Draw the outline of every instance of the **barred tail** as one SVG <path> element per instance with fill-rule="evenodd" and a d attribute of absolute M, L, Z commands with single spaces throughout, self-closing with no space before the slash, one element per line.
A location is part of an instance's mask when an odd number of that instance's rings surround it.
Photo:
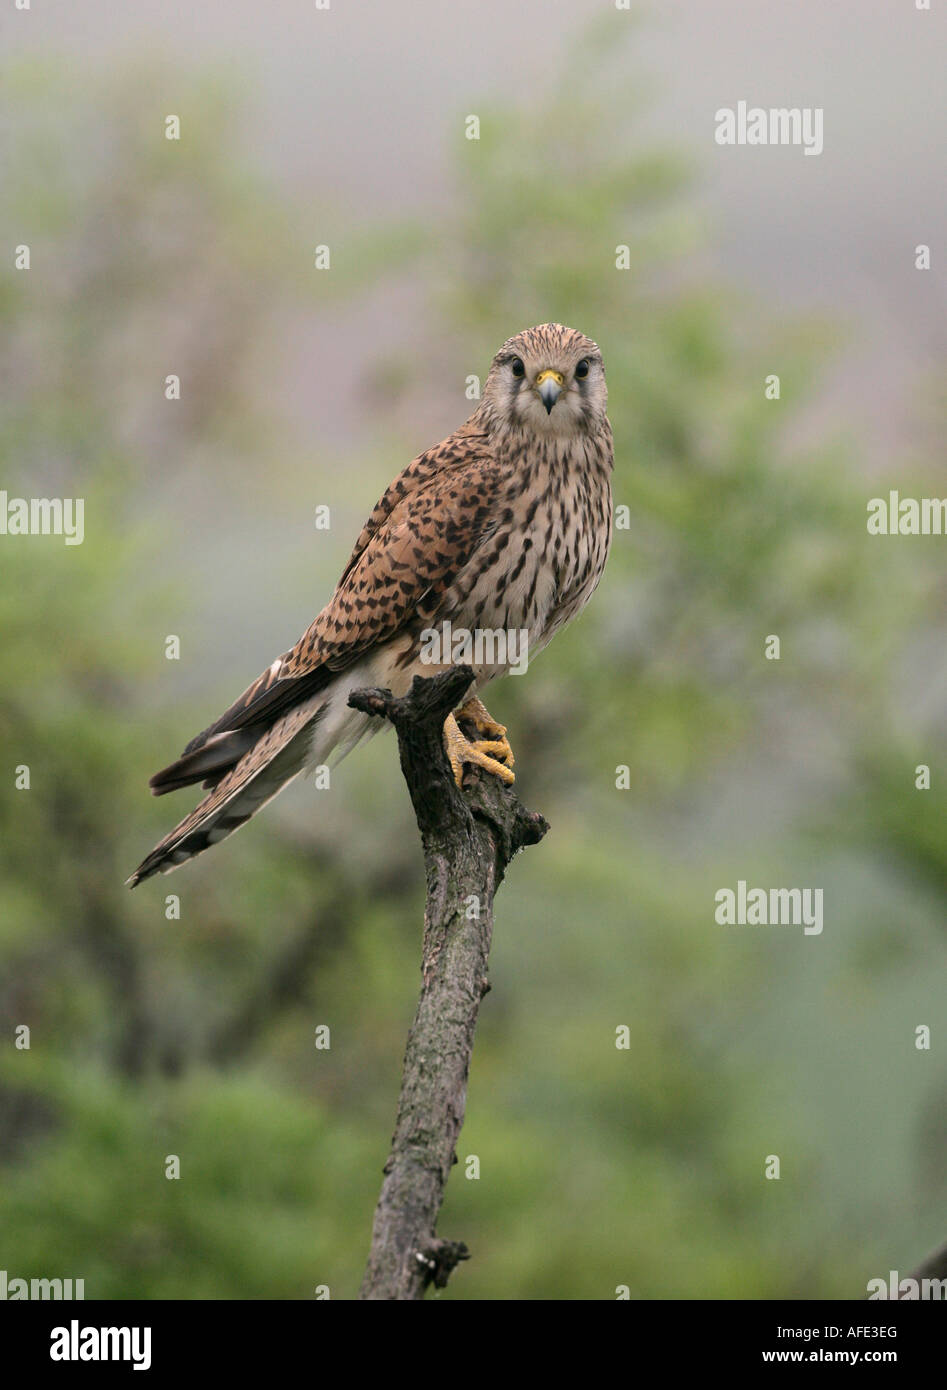
<path fill-rule="evenodd" d="M 219 770 L 219 763 L 205 762 L 203 766 L 182 768 L 183 758 L 151 780 L 156 795 L 189 783 L 210 771 L 213 791 L 152 850 L 126 882 L 130 888 L 158 872 L 169 872 L 230 835 L 244 824 L 304 769 L 309 757 L 314 722 L 320 718 L 326 703 L 325 696 L 316 697 L 295 708 L 264 730 L 247 746 L 249 729 L 229 736 L 236 761 L 213 782 L 213 773 Z"/>

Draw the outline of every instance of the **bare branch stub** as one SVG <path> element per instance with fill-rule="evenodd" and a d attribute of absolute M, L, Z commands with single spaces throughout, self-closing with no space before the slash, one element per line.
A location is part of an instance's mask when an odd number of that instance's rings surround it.
<path fill-rule="evenodd" d="M 527 811 L 507 785 L 475 768 L 468 771 L 462 793 L 456 786 L 443 745 L 443 721 L 461 702 L 474 676 L 468 666 L 426 679 L 416 677 L 408 694 L 400 699 L 383 690 L 355 691 L 348 701 L 354 708 L 389 719 L 397 731 L 402 768 L 421 833 L 427 881 L 421 992 L 407 1044 L 396 1125 L 375 1217 L 369 1258 L 360 1299 L 420 1300 L 427 1286 L 444 1287 L 454 1267 L 469 1256 L 464 1243 L 442 1240 L 436 1234 L 436 1223 L 464 1116 L 468 1075 L 479 1003 L 488 989 L 487 972 L 492 933 L 494 895 L 515 852 L 540 840 L 549 828 L 543 816 Z"/>

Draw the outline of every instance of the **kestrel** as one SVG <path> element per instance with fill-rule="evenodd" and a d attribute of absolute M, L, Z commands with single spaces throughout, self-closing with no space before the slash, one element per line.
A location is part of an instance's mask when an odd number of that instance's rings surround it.
<path fill-rule="evenodd" d="M 351 691 L 380 686 L 404 696 L 415 675 L 433 675 L 460 659 L 476 673 L 462 703 L 445 723 L 446 748 L 458 785 L 471 762 L 512 783 L 514 759 L 503 727 L 493 720 L 476 694 L 523 657 L 517 642 L 525 635 L 530 659 L 585 606 L 602 576 L 611 543 L 613 450 L 603 360 L 596 343 L 561 324 L 546 324 L 518 333 L 495 356 L 477 410 L 455 433 L 413 460 L 388 488 L 365 524 L 330 600 L 292 649 L 277 659 L 224 714 L 188 744 L 181 757 L 150 780 L 156 796 L 199 782 L 210 794 L 152 850 L 128 881 L 132 887 L 155 872 L 172 870 L 238 829 L 299 773 L 344 755 L 383 721 L 347 706 Z M 437 638 L 450 637 L 438 653 Z"/>

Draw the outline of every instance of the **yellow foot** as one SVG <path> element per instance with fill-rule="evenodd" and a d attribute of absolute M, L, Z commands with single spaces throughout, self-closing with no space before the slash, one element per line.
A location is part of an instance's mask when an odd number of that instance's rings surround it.
<path fill-rule="evenodd" d="M 477 697 L 471 697 L 459 711 L 459 728 L 469 724 L 478 735 L 485 736 L 487 740 L 500 746 L 492 755 L 509 770 L 513 770 L 515 758 L 507 737 L 507 729 L 493 718 L 482 702 Z"/>
<path fill-rule="evenodd" d="M 484 734 L 489 737 L 471 740 L 464 734 L 454 714 L 449 715 L 444 726 L 445 742 L 448 756 L 458 788 L 462 785 L 464 764 L 471 764 L 482 768 L 509 784 L 515 781 L 513 752 L 506 736 L 506 728 L 495 721 L 479 700 L 474 698 L 468 701 L 459 712 L 459 719 L 474 729 L 477 734 Z"/>

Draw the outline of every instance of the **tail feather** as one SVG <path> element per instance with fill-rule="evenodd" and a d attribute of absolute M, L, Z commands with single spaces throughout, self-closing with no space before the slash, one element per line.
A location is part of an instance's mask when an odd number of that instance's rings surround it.
<path fill-rule="evenodd" d="M 204 787 L 215 787 L 227 772 L 237 764 L 243 756 L 255 746 L 264 730 L 258 725 L 243 729 L 224 732 L 214 736 L 203 746 L 183 755 L 150 779 L 149 786 L 156 797 L 200 781 Z"/>
<path fill-rule="evenodd" d="M 292 710 L 265 730 L 258 730 L 251 745 L 228 770 L 221 772 L 211 793 L 160 842 L 126 881 L 131 888 L 157 872 L 169 872 L 241 827 L 303 769 L 309 756 L 314 721 L 318 720 L 326 700 L 318 696 Z M 208 752 L 209 761 L 200 761 L 204 748 L 182 758 L 151 780 L 156 795 L 197 781 L 220 764 L 220 759 L 240 744 L 219 744 L 216 762 L 213 747 Z M 239 738 L 244 741 L 251 730 L 239 730 Z M 225 741 L 230 735 L 223 733 L 218 737 Z"/>
<path fill-rule="evenodd" d="M 150 780 L 155 795 L 200 781 L 212 791 L 145 858 L 126 883 L 132 887 L 158 872 L 169 872 L 238 829 L 308 766 L 340 761 L 358 742 L 385 727 L 385 721 L 351 709 L 347 700 L 352 689 L 382 685 L 399 691 L 411 677 L 400 668 L 397 647 L 386 655 L 370 657 L 323 683 L 318 693 L 311 692 L 267 726 L 258 722 L 231 729 L 211 727 L 179 759 Z"/>

